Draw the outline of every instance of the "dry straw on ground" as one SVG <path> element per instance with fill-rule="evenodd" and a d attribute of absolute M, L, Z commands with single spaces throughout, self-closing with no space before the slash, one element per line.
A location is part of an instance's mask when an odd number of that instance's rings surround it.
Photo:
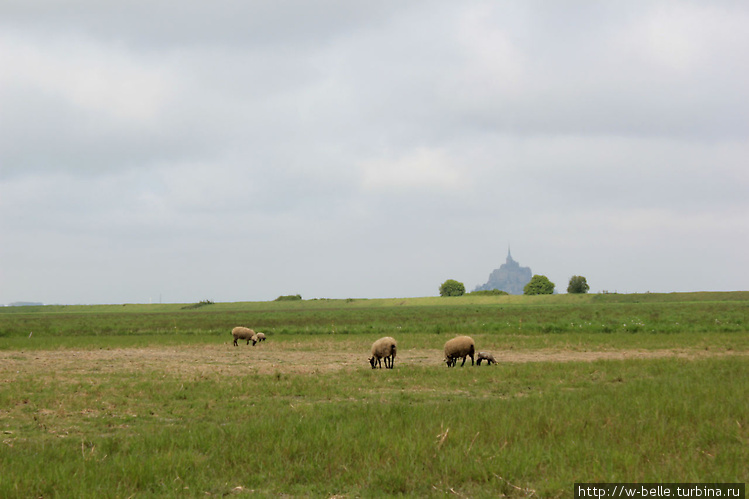
<path fill-rule="evenodd" d="M 310 374 L 368 367 L 367 348 L 356 350 L 352 344 L 342 352 L 339 345 L 335 355 L 331 355 L 326 348 L 310 349 L 308 345 L 292 343 L 268 343 L 259 348 L 234 348 L 230 344 L 168 347 L 122 348 L 92 350 L 82 349 L 68 349 L 0 352 L 0 381 L 9 381 L 21 373 L 53 372 L 59 375 L 66 374 L 156 371 L 175 374 L 206 376 L 235 374 L 244 370 L 261 374 L 284 373 Z M 493 352 L 498 363 L 552 362 L 641 359 L 675 357 L 680 358 L 698 358 L 731 355 L 747 355 L 742 352 L 688 349 L 579 351 L 551 349 L 520 351 L 516 350 Z M 403 349 L 398 356 L 398 366 L 410 365 L 444 367 L 442 362 L 443 352 L 437 349 Z M 480 366 L 473 368 L 486 369 L 497 368 Z"/>

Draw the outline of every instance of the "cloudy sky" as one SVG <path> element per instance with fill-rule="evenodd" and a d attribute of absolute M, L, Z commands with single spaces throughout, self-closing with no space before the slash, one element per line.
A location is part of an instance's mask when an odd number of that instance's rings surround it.
<path fill-rule="evenodd" d="M 651 292 L 749 289 L 749 3 L 737 1 L 513 1 L 189 0 L 1 0 L 0 5 L 0 302 L 123 303 L 272 300 L 283 293 L 322 298 L 435 296 L 444 279 L 458 279 L 471 291 L 505 260 L 509 244 L 515 260 L 552 280 L 563 293 L 572 274 L 586 276 L 592 291 Z"/>

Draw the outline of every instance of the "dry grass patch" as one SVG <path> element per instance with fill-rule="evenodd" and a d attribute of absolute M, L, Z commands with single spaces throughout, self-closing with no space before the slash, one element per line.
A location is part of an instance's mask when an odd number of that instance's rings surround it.
<path fill-rule="evenodd" d="M 251 372 L 262 374 L 303 374 L 326 373 L 367 367 L 368 350 L 359 342 L 327 342 L 317 339 L 313 349 L 308 342 L 262 343 L 255 347 L 233 347 L 225 345 L 156 346 L 138 348 L 37 350 L 28 352 L 0 351 L 0 382 L 11 382 L 20 375 L 32 375 L 42 372 L 53 373 L 57 376 L 103 373 L 156 371 L 174 375 L 206 377 L 219 377 Z M 693 359 L 736 355 L 747 356 L 747 352 L 687 349 L 581 351 L 557 349 L 493 351 L 499 363 L 556 362 L 589 362 L 601 360 L 618 360 L 672 358 Z M 396 368 L 406 365 L 443 367 L 442 361 L 443 353 L 440 349 L 413 348 L 400 350 L 396 359 Z"/>

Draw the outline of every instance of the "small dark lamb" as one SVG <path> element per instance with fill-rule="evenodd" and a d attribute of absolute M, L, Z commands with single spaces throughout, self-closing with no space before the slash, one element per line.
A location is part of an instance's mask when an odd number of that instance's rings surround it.
<path fill-rule="evenodd" d="M 476 364 L 480 366 L 482 361 L 486 360 L 488 365 L 495 364 L 497 364 L 497 362 L 492 354 L 488 352 L 478 352 L 477 356 L 477 360 Z"/>

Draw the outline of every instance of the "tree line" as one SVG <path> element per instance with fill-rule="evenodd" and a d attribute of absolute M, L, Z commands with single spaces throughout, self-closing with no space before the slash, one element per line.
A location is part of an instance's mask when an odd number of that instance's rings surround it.
<path fill-rule="evenodd" d="M 524 295 L 530 295 L 553 294 L 555 289 L 555 284 L 549 280 L 546 276 L 537 274 L 532 276 L 531 280 L 524 286 Z M 440 296 L 461 296 L 466 294 L 465 286 L 463 283 L 453 279 L 448 279 L 439 287 Z M 590 288 L 585 277 L 575 275 L 570 278 L 567 289 L 567 293 L 574 294 L 580 294 L 587 293 Z M 475 291 L 468 294 L 507 294 L 506 292 L 498 290 L 491 290 L 487 291 Z"/>

